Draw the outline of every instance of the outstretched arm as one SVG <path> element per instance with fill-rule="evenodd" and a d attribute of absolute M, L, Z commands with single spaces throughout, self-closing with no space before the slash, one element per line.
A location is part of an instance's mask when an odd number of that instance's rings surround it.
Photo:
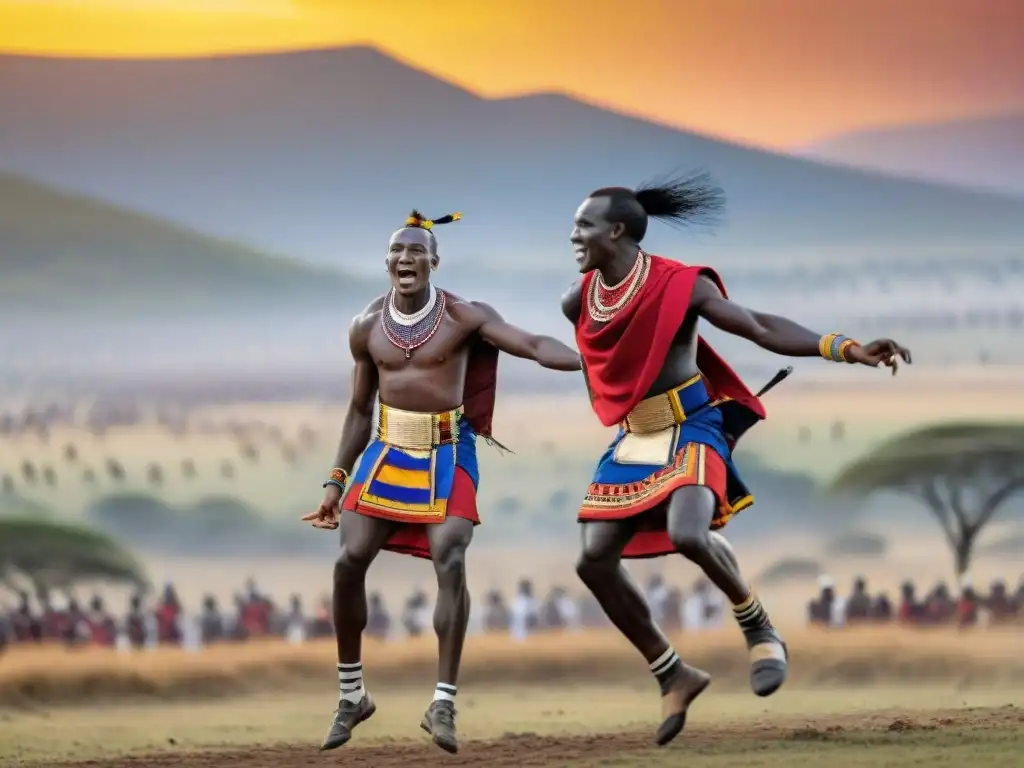
<path fill-rule="evenodd" d="M 724 296 L 718 286 L 709 278 L 702 276 L 696 281 L 691 300 L 691 308 L 697 311 L 699 316 L 721 330 L 746 339 L 769 351 L 792 357 L 806 357 L 819 356 L 819 341 L 823 336 L 785 318 L 753 311 L 733 302 Z"/>
<path fill-rule="evenodd" d="M 578 371 L 582 369 L 579 353 L 556 339 L 546 336 L 533 335 L 506 322 L 494 308 L 484 303 L 474 302 L 474 306 L 480 314 L 481 324 L 478 331 L 483 339 L 501 351 L 514 356 L 535 361 L 543 367 L 563 371 Z"/>
<path fill-rule="evenodd" d="M 824 336 L 783 317 L 750 310 L 726 298 L 713 280 L 703 276 L 696 281 L 691 300 L 691 308 L 702 318 L 721 330 L 746 339 L 769 351 L 792 357 L 822 357 L 822 341 Z M 896 371 L 896 355 L 907 363 L 911 362 L 910 352 L 891 339 L 880 339 L 865 345 L 853 342 L 844 348 L 843 358 L 848 362 L 876 366 L 882 363 Z"/>

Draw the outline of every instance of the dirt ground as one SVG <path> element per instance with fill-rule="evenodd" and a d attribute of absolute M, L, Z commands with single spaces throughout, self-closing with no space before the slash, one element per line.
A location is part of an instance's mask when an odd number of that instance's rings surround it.
<path fill-rule="evenodd" d="M 519 643 L 505 636 L 476 637 L 466 648 L 458 693 L 460 753 L 453 758 L 432 745 L 418 727 L 436 681 L 436 641 L 430 637 L 405 642 L 366 644 L 363 655 L 367 685 L 379 706 L 376 715 L 358 729 L 352 742 L 334 753 L 317 751 L 336 704 L 335 649 L 331 640 L 294 646 L 280 641 L 213 647 L 199 653 L 170 649 L 124 654 L 103 649 L 14 649 L 0 662 L 0 766 L 116 768 L 121 766 L 286 768 L 341 765 L 387 768 L 407 765 L 522 766 L 654 766 L 791 768 L 796 757 L 839 768 L 916 765 L 989 768 L 1019 766 L 1024 743 L 1024 677 L 1018 631 L 914 631 L 896 627 L 794 632 L 786 636 L 794 659 L 788 684 L 768 700 L 749 693 L 747 660 L 734 626 L 717 632 L 682 634 L 673 640 L 689 662 L 711 672 L 714 683 L 692 708 L 685 733 L 669 748 L 655 748 L 652 738 L 660 717 L 658 691 L 641 658 L 614 632 L 543 634 Z"/>
<path fill-rule="evenodd" d="M 631 686 L 549 686 L 523 685 L 461 692 L 459 723 L 463 749 L 454 757 L 438 750 L 417 727 L 430 691 L 384 688 L 374 690 L 379 712 L 359 729 L 351 743 L 337 752 L 321 753 L 316 749 L 330 719 L 332 692 L 207 702 L 40 710 L 0 714 L 0 766 L 116 768 L 121 766 L 286 768 L 338 765 L 384 768 L 403 765 L 518 766 L 665 766 L 684 764 L 689 768 L 706 768 L 742 765 L 781 768 L 800 758 L 811 758 L 811 764 L 850 767 L 919 765 L 1000 768 L 1018 765 L 1024 742 L 1024 689 L 958 691 L 952 687 L 886 688 L 811 691 L 786 689 L 763 701 L 746 692 L 708 692 L 694 707 L 686 731 L 670 746 L 659 750 L 652 742 L 658 718 L 657 691 L 648 679 Z"/>

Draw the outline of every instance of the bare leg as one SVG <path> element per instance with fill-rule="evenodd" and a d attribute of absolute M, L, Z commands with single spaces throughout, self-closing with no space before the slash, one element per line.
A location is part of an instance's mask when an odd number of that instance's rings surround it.
<path fill-rule="evenodd" d="M 456 687 L 459 668 L 469 619 L 470 597 L 466 582 L 466 551 L 473 537 L 473 523 L 465 518 L 449 517 L 442 524 L 430 526 L 428 532 L 432 559 L 437 579 L 438 593 L 433 620 L 439 644 L 438 682 Z"/>
<path fill-rule="evenodd" d="M 458 746 L 455 724 L 455 702 L 458 675 L 470 614 L 470 597 L 466 582 L 466 551 L 472 540 L 474 525 L 469 519 L 449 517 L 442 523 L 427 526 L 430 548 L 438 585 L 438 594 L 434 614 L 434 628 L 438 638 L 439 651 L 438 680 L 433 701 L 421 724 L 438 746 L 451 753 L 457 752 Z"/>
<path fill-rule="evenodd" d="M 688 486 L 676 490 L 671 497 L 667 514 L 667 528 L 670 539 L 678 551 L 701 568 L 709 579 L 728 597 L 733 606 L 733 613 L 744 634 L 749 651 L 751 665 L 750 680 L 752 689 L 758 696 L 766 696 L 775 692 L 785 681 L 788 668 L 788 656 L 785 645 L 773 626 L 767 613 L 740 572 L 736 557 L 724 540 L 710 535 L 710 528 L 718 503 L 715 495 L 708 487 Z"/>
<path fill-rule="evenodd" d="M 739 605 L 750 596 L 750 587 L 741 574 L 735 557 L 708 533 L 718 505 L 716 496 L 710 489 L 700 486 L 686 486 L 675 491 L 671 496 L 667 516 L 667 528 L 669 537 L 676 550 L 700 567 L 706 575 L 729 599 L 733 605 Z"/>
<path fill-rule="evenodd" d="M 329 732 L 320 750 L 335 749 L 347 743 L 355 727 L 375 713 L 375 705 L 363 685 L 361 654 L 361 638 L 367 623 L 368 611 L 365 590 L 366 572 L 396 527 L 395 523 L 346 511 L 341 515 L 341 552 L 335 564 L 333 586 L 333 611 L 338 654 L 339 704 Z"/>
<path fill-rule="evenodd" d="M 345 511 L 340 520 L 341 541 L 341 552 L 335 563 L 333 585 L 333 611 L 339 664 L 359 663 L 361 659 L 361 637 L 368 621 L 368 610 L 365 586 L 365 576 L 370 566 L 397 526 L 393 522 Z"/>
<path fill-rule="evenodd" d="M 635 519 L 581 523 L 582 535 L 582 549 L 577 565 L 578 575 L 598 601 L 610 620 L 650 664 L 663 655 L 670 647 L 670 643 L 654 622 L 650 609 L 641 591 L 621 564 L 621 553 L 635 531 Z"/>
<path fill-rule="evenodd" d="M 709 533 L 712 542 L 712 546 L 717 548 L 723 558 L 725 558 L 736 572 L 740 572 L 740 567 L 734 551 L 725 539 L 723 535 L 713 531 Z"/>
<path fill-rule="evenodd" d="M 656 743 L 663 745 L 671 741 L 684 728 L 688 706 L 709 684 L 710 676 L 700 670 L 684 665 L 654 621 L 649 607 L 642 593 L 621 564 L 622 551 L 635 531 L 636 520 L 582 522 L 582 550 L 577 566 L 577 573 L 598 601 L 611 621 L 645 658 L 661 689 L 663 720 L 656 735 Z"/>

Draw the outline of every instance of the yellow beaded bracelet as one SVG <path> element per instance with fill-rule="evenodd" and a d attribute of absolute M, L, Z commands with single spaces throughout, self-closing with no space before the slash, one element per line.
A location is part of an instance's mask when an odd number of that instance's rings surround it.
<path fill-rule="evenodd" d="M 822 358 L 834 362 L 849 362 L 847 355 L 849 348 L 860 343 L 855 340 L 838 333 L 831 333 L 822 336 L 819 342 L 819 353 Z"/>

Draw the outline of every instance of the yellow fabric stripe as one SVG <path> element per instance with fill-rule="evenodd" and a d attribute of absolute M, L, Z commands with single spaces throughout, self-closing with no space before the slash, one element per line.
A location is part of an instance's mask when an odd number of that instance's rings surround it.
<path fill-rule="evenodd" d="M 436 500 L 433 508 L 427 505 L 406 504 L 368 494 L 361 494 L 358 504 L 372 507 L 381 511 L 406 513 L 413 517 L 434 518 L 444 519 L 446 512 L 447 500 Z"/>
<path fill-rule="evenodd" d="M 680 390 L 688 386 L 684 384 L 683 386 L 669 392 L 668 396 L 674 420 L 677 424 L 681 424 L 687 419 L 679 396 Z"/>
<path fill-rule="evenodd" d="M 428 472 L 428 486 L 430 489 L 430 505 L 432 509 L 436 506 L 436 485 L 435 481 L 436 475 L 437 450 L 433 450 L 430 456 L 430 468 Z M 455 447 L 453 444 L 453 458 L 455 451 Z"/>
<path fill-rule="evenodd" d="M 735 513 L 740 511 L 752 505 L 754 501 L 754 497 L 750 494 L 739 499 L 732 504 L 732 511 Z"/>
<path fill-rule="evenodd" d="M 396 486 L 413 489 L 431 489 L 431 473 L 427 471 L 404 469 L 385 464 L 379 469 L 376 479 L 380 482 Z"/>

